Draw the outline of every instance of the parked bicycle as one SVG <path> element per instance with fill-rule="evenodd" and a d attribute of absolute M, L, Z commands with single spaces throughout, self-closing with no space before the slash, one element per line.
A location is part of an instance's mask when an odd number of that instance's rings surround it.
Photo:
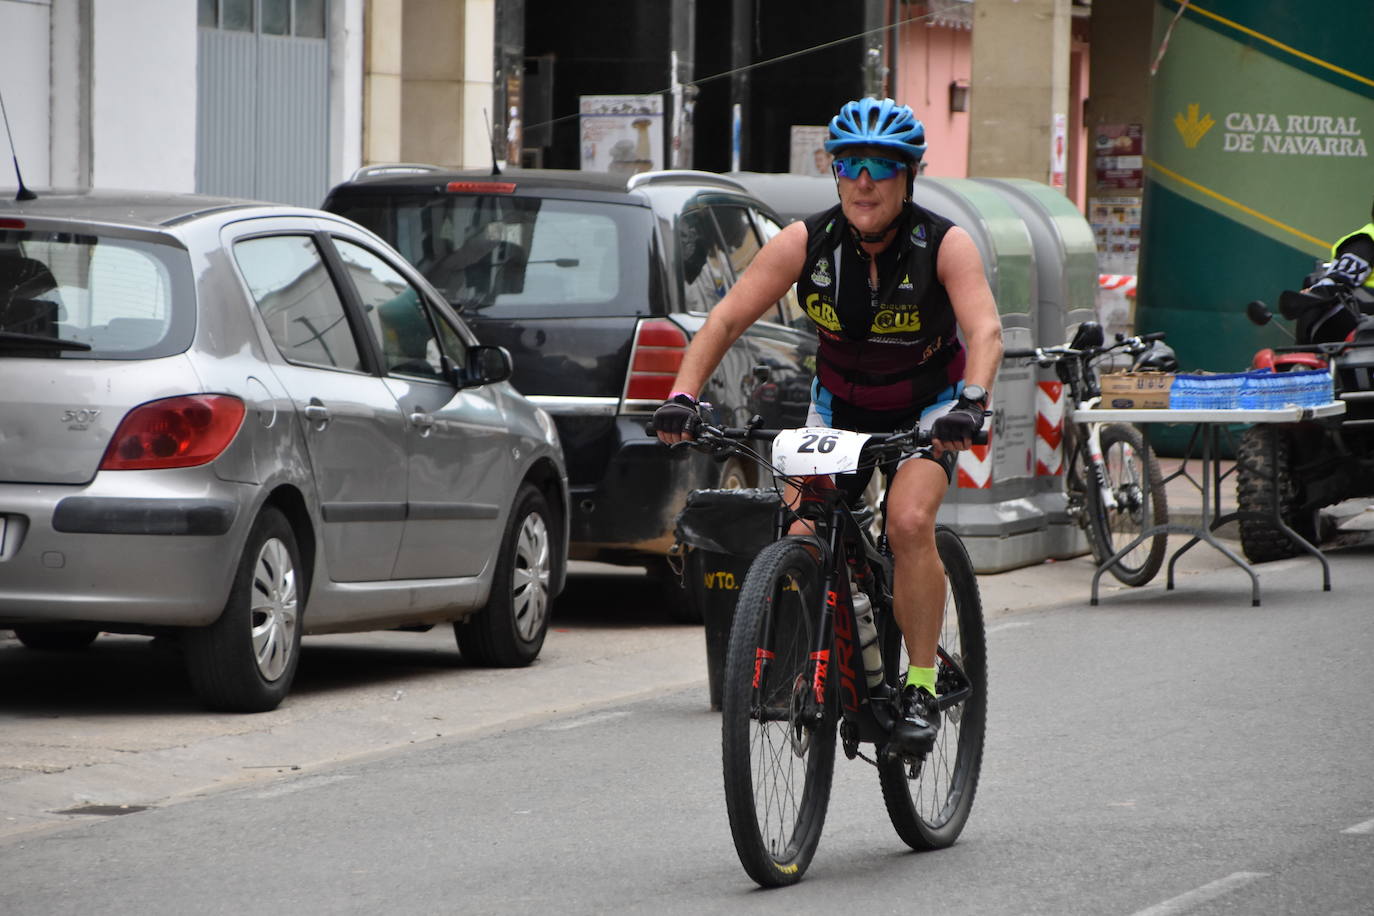
<path fill-rule="evenodd" d="M 1149 528 L 1168 523 L 1167 499 L 1157 458 L 1138 427 L 1121 423 L 1072 422 L 1066 417 L 1063 439 L 1066 461 L 1065 482 L 1069 513 L 1085 531 L 1090 549 L 1098 565 L 1103 563 Z M 1102 362 L 1118 351 L 1130 355 L 1132 372 L 1153 368 L 1170 369 L 1178 367 L 1171 350 L 1159 343 L 1166 336 L 1161 332 L 1129 337 L 1118 334 L 1114 343 L 1105 346 L 1101 325 L 1090 321 L 1081 323 L 1068 345 L 1028 349 L 1006 349 L 1003 359 L 1025 359 L 1044 367 L 1052 367 L 1065 388 L 1068 402 L 1078 420 L 1090 416 L 1101 395 L 1098 370 Z M 1161 567 L 1167 546 L 1167 534 L 1162 532 L 1139 543 L 1109 569 L 1122 584 L 1138 587 L 1151 581 Z"/>
<path fill-rule="evenodd" d="M 981 603 L 972 565 L 958 536 L 939 526 L 935 536 L 948 584 L 943 628 L 937 653 L 937 695 L 942 722 L 934 746 L 925 754 L 908 757 L 889 745 L 907 664 L 905 646 L 892 612 L 893 561 L 882 521 L 875 538 L 866 514 L 853 509 L 828 475 L 872 467 L 886 467 L 930 443 L 926 429 L 879 436 L 826 428 L 776 429 L 722 429 L 704 422 L 686 446 L 751 460 L 797 487 L 801 497 L 794 513 L 779 502 L 774 540 L 757 555 L 739 593 L 722 676 L 722 755 L 727 810 L 736 849 L 746 872 L 763 887 L 793 884 L 803 876 L 817 848 L 828 806 L 837 732 L 847 759 L 861 758 L 876 767 L 888 815 L 900 838 L 916 850 L 936 849 L 954 844 L 969 816 L 979 777 L 987 709 L 987 659 Z M 786 534 L 798 517 L 810 529 L 806 535 Z M 749 445 L 772 440 L 771 460 Z M 871 758 L 860 750 L 864 744 L 874 745 Z"/>

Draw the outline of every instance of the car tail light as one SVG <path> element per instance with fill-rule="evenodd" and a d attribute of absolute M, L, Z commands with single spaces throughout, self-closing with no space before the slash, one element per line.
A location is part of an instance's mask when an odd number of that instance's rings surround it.
<path fill-rule="evenodd" d="M 644 400 L 660 402 L 668 398 L 688 344 L 688 338 L 684 331 L 671 321 L 664 319 L 652 319 L 639 322 L 631 355 L 631 362 L 625 396 L 626 401 Z"/>
<path fill-rule="evenodd" d="M 100 466 L 101 470 L 135 470 L 189 467 L 205 464 L 217 458 L 233 439 L 241 425 L 246 410 L 240 398 L 224 395 L 197 395 L 176 397 L 149 402 L 130 411 L 122 420 L 106 450 Z"/>
<path fill-rule="evenodd" d="M 26 228 L 26 224 L 23 220 L 12 218 L 0 218 L 0 229 L 22 229 Z"/>

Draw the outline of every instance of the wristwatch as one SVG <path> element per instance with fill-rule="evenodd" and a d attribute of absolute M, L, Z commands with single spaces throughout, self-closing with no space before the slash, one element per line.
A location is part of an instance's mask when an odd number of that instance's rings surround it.
<path fill-rule="evenodd" d="M 982 408 L 986 409 L 988 403 L 989 395 L 988 391 L 981 386 L 974 384 L 966 384 L 962 389 L 960 393 L 960 398 L 965 401 L 977 404 Z"/>

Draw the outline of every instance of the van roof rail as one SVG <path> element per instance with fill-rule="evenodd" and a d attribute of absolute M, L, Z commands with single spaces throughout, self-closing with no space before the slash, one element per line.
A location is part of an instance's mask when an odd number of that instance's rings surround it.
<path fill-rule="evenodd" d="M 353 174 L 351 180 L 355 181 L 365 178 L 388 175 L 415 174 L 444 171 L 440 166 L 421 163 L 386 163 L 364 166 L 358 169 Z"/>
<path fill-rule="evenodd" d="M 625 189 L 632 190 L 644 184 L 657 183 L 667 183 L 677 181 L 700 183 L 710 181 L 726 188 L 747 192 L 747 188 L 738 181 L 717 173 L 699 170 L 674 169 L 670 170 L 657 170 L 637 173 L 630 176 Z"/>

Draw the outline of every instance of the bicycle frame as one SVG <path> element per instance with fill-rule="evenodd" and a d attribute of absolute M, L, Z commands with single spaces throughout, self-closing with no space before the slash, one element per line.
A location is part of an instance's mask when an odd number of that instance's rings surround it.
<path fill-rule="evenodd" d="M 833 688 L 838 692 L 840 712 L 857 742 L 884 743 L 896 722 L 897 711 L 892 701 L 900 690 L 900 672 L 891 671 L 891 660 L 884 658 L 884 677 L 881 694 L 870 688 L 865 677 L 850 586 L 852 566 L 854 579 L 867 584 L 866 590 L 874 604 L 874 615 L 881 645 L 889 628 L 897 628 L 891 605 L 892 559 L 886 547 L 885 512 L 882 533 L 877 541 L 858 523 L 840 490 L 827 475 L 802 481 L 797 516 L 817 524 L 816 546 L 822 550 L 821 567 L 824 571 L 816 614 L 815 642 L 810 651 L 807 675 L 812 689 L 802 718 L 812 725 L 819 724 Z M 972 691 L 972 683 L 959 665 L 942 647 L 937 647 L 937 658 L 949 676 L 937 702 L 941 711 L 964 701 Z M 765 682 L 766 654 L 760 647 L 755 663 L 755 688 Z M 780 511 L 779 531 L 783 534 L 788 512 Z M 846 739 L 846 754 L 851 757 L 850 740 Z M 764 643 L 771 642 L 771 633 L 765 633 Z M 838 680 L 832 679 L 832 664 Z"/>

